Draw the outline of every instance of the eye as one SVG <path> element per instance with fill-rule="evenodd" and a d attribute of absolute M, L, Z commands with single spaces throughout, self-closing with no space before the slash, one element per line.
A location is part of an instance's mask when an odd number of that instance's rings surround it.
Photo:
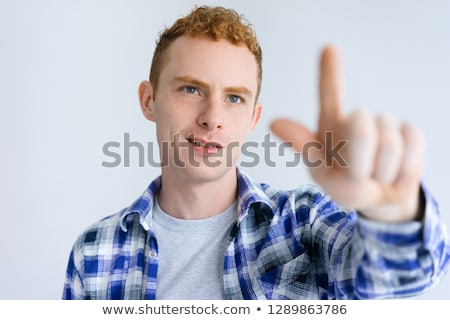
<path fill-rule="evenodd" d="M 199 95 L 199 92 L 197 88 L 192 86 L 185 86 L 181 88 L 181 91 L 189 94 Z"/>
<path fill-rule="evenodd" d="M 243 100 L 240 96 L 234 95 L 230 95 L 228 98 L 229 102 L 237 104 L 244 102 L 244 98 Z"/>

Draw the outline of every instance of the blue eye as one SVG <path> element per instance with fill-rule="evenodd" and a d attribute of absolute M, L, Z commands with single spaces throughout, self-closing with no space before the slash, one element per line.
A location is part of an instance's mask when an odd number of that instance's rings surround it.
<path fill-rule="evenodd" d="M 184 86 L 186 87 L 182 87 L 182 91 L 189 94 L 197 94 L 197 95 L 199 94 L 198 89 L 192 86 Z"/>
<path fill-rule="evenodd" d="M 242 98 L 238 96 L 234 95 L 230 95 L 229 97 L 229 101 L 232 103 L 242 103 Z"/>

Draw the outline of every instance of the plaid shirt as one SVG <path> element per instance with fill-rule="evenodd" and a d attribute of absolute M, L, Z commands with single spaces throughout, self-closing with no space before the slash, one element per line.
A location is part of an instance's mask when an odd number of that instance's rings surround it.
<path fill-rule="evenodd" d="M 255 183 L 243 172 L 237 169 L 238 191 L 238 209 L 237 220 L 231 232 L 224 260 L 224 288 L 227 299 L 370 299 L 395 298 L 419 294 L 437 282 L 447 271 L 450 259 L 450 247 L 446 229 L 439 217 L 437 204 L 425 190 L 426 210 L 423 222 L 413 222 L 402 224 L 387 224 L 371 222 L 360 217 L 354 212 L 345 212 L 314 186 L 306 185 L 295 190 L 281 191 L 264 184 Z M 129 207 L 92 225 L 78 238 L 70 254 L 62 299 L 155 299 L 157 289 L 158 255 L 157 239 L 152 231 L 152 210 L 155 197 L 161 185 L 160 177 L 152 182 L 142 195 Z"/>

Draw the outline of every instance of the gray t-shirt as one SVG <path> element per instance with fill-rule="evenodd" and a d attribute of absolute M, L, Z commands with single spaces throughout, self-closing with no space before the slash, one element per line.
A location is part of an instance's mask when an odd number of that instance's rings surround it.
<path fill-rule="evenodd" d="M 156 298 L 162 300 L 220 300 L 225 299 L 223 279 L 223 266 L 225 253 L 231 228 L 236 220 L 237 202 L 221 213 L 213 217 L 199 220 L 187 220 L 174 218 L 161 210 L 156 200 L 153 210 L 153 222 L 152 229 L 156 236 L 158 244 L 158 268 Z"/>

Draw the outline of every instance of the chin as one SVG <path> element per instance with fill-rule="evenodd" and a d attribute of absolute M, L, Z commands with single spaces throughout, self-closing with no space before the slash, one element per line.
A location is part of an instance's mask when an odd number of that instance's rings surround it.
<path fill-rule="evenodd" d="M 209 182 L 219 180 L 230 174 L 235 174 L 235 166 L 227 166 L 223 165 L 215 167 L 208 166 L 203 163 L 197 166 L 188 166 L 184 168 L 178 168 L 182 173 L 185 177 L 193 181 L 204 182 Z"/>

